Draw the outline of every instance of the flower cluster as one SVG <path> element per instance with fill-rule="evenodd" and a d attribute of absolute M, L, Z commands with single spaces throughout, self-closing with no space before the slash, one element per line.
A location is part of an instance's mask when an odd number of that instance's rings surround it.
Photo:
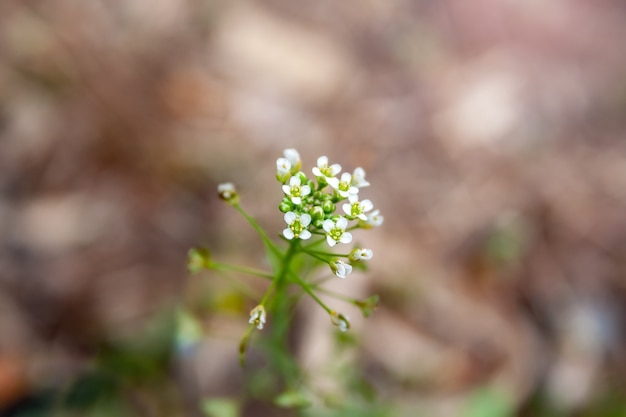
<path fill-rule="evenodd" d="M 320 156 L 317 160 L 317 165 L 311 169 L 312 179 L 301 169 L 302 165 L 299 153 L 294 149 L 286 149 L 283 156 L 276 161 L 277 171 L 276 178 L 281 182 L 284 197 L 279 206 L 280 211 L 284 213 L 284 219 L 287 225 L 282 234 L 288 240 L 296 239 L 307 240 L 315 234 L 324 235 L 328 246 L 333 247 L 338 244 L 350 244 L 353 239 L 351 230 L 358 228 L 369 228 L 382 225 L 383 219 L 370 200 L 360 198 L 361 189 L 369 186 L 364 169 L 358 166 L 352 173 L 342 171 L 342 166 L 336 163 L 330 164 L 327 156 Z M 370 249 L 356 248 L 344 260 L 336 257 L 327 260 L 332 271 L 340 278 L 344 278 L 352 272 L 351 262 L 359 262 L 371 259 L 373 253 Z M 336 209 L 341 206 L 341 211 Z"/>
<path fill-rule="evenodd" d="M 259 304 L 250 311 L 249 324 L 259 330 L 263 329 L 267 320 L 266 306 L 270 314 L 276 314 L 279 305 L 273 299 L 286 296 L 286 285 L 297 284 L 328 312 L 332 323 L 344 332 L 350 329 L 350 321 L 348 316 L 337 312 L 326 305 L 314 292 L 323 290 L 318 283 L 303 279 L 292 265 L 293 259 L 300 254 L 309 255 L 325 263 L 335 276 L 344 279 L 360 264 L 373 258 L 373 250 L 357 246 L 341 253 L 332 252 L 336 247 L 353 243 L 352 231 L 356 229 L 367 229 L 381 225 L 384 219 L 369 199 L 360 198 L 362 189 L 369 186 L 364 169 L 359 167 L 352 172 L 342 172 L 342 166 L 336 163 L 331 164 L 327 156 L 320 156 L 309 174 L 302 171 L 302 164 L 299 153 L 294 149 L 287 149 L 276 162 L 276 178 L 279 182 L 284 196 L 279 206 L 286 224 L 281 236 L 290 243 L 285 252 L 275 245 L 254 219 L 245 212 L 239 203 L 239 195 L 233 183 L 221 183 L 218 188 L 220 198 L 237 209 L 259 233 L 269 253 L 281 263 L 272 274 L 246 267 L 239 267 L 213 261 L 206 249 L 201 248 L 190 251 L 188 267 L 191 272 L 197 272 L 205 268 L 236 271 L 265 277 L 273 280 Z M 360 301 L 335 294 L 335 296 L 360 308 L 366 318 L 378 305 L 378 297 L 372 297 Z M 243 337 L 239 352 L 244 352 L 248 336 Z M 326 245 L 331 249 L 319 250 L 321 245 Z"/>

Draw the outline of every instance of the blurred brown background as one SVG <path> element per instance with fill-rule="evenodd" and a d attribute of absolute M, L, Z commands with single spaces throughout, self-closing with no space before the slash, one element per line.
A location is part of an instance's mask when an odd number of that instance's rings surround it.
<path fill-rule="evenodd" d="M 540 415 L 537 397 L 554 405 L 554 415 L 626 415 L 623 390 L 626 385 L 626 213 L 626 8 L 621 0 L 495 1 L 366 0 L 358 2 L 315 1 L 137 0 L 97 1 L 71 0 L 0 1 L 0 408 L 7 407 L 32 391 L 72 380 L 104 340 L 134 331 L 164 306 L 182 299 L 186 283 L 185 256 L 189 247 L 206 243 L 219 257 L 262 266 L 261 246 L 241 219 L 215 197 L 217 183 L 235 181 L 245 206 L 273 234 L 284 226 L 276 207 L 282 195 L 274 179 L 275 161 L 284 148 L 297 147 L 308 173 L 320 154 L 350 170 L 362 165 L 372 186 L 364 191 L 386 218 L 384 227 L 354 237 L 375 252 L 370 271 L 333 284 L 335 290 L 360 297 L 379 292 L 383 306 L 367 321 L 348 308 L 358 338 L 357 360 L 373 385 L 405 415 L 459 416 L 476 390 L 487 387 L 505 396 L 517 415 Z M 207 320 L 207 336 L 183 377 L 198 396 L 228 395 L 221 382 L 230 375 L 232 391 L 241 383 L 235 351 L 250 305 L 244 304 L 231 318 Z M 328 318 L 306 302 L 301 310 L 298 354 L 304 366 L 314 370 L 332 361 Z"/>

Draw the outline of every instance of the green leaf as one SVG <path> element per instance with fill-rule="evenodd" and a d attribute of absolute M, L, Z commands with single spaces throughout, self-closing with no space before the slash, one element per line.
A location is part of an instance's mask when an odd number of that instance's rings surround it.
<path fill-rule="evenodd" d="M 302 408 L 310 406 L 311 402 L 305 395 L 298 391 L 286 391 L 275 398 L 274 402 L 277 406 L 285 408 Z"/>
<path fill-rule="evenodd" d="M 203 400 L 201 404 L 201 408 L 204 413 L 207 417 L 239 417 L 240 415 L 239 404 L 235 400 L 224 398 L 214 398 Z"/>

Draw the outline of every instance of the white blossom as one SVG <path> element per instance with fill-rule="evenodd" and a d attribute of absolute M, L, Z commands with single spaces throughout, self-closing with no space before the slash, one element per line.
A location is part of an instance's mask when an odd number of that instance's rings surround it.
<path fill-rule="evenodd" d="M 237 191 L 233 183 L 228 182 L 226 183 L 222 183 L 218 185 L 218 193 L 220 197 L 224 200 L 231 203 L 236 202 L 238 197 Z"/>
<path fill-rule="evenodd" d="M 341 170 L 341 166 L 337 164 L 328 165 L 328 158 L 325 156 L 320 156 L 317 160 L 317 166 L 312 168 L 312 171 L 315 176 L 324 178 L 327 183 L 332 187 L 336 189 L 338 185 L 339 181 L 336 176 Z"/>
<path fill-rule="evenodd" d="M 361 188 L 369 186 L 370 184 L 365 178 L 365 171 L 362 167 L 357 167 L 354 171 L 354 172 L 352 176 L 352 185 L 357 186 L 355 187 Z"/>
<path fill-rule="evenodd" d="M 346 198 L 352 195 L 356 195 L 359 191 L 359 189 L 351 184 L 352 180 L 352 174 L 344 172 L 341 176 L 341 179 L 338 181 L 336 186 L 330 185 L 337 190 L 337 192 L 341 197 Z"/>
<path fill-rule="evenodd" d="M 373 209 L 373 205 L 371 201 L 366 199 L 360 202 L 358 201 L 358 197 L 355 195 L 351 195 L 348 197 L 350 203 L 343 204 L 342 209 L 349 217 L 354 218 L 358 218 L 363 221 L 367 221 L 368 217 L 364 214 Z"/>
<path fill-rule="evenodd" d="M 373 211 L 367 216 L 365 221 L 360 222 L 360 226 L 364 228 L 369 228 L 381 226 L 384 220 L 384 217 L 379 214 L 379 210 L 374 210 L 376 211 Z"/>
<path fill-rule="evenodd" d="M 305 240 L 309 239 L 312 235 L 308 228 L 308 227 L 311 222 L 311 216 L 306 213 L 299 215 L 293 212 L 288 212 L 284 214 L 284 219 L 288 226 L 288 228 L 283 229 L 283 236 L 289 240 L 296 238 L 300 239 Z"/>
<path fill-rule="evenodd" d="M 266 322 L 266 311 L 262 305 L 258 305 L 253 309 L 251 310 L 250 315 L 249 323 L 255 325 L 260 331 L 263 327 Z"/>
<path fill-rule="evenodd" d="M 340 278 L 346 278 L 352 271 L 353 267 L 349 264 L 338 258 L 334 258 L 329 264 L 330 267 L 334 274 Z"/>
<path fill-rule="evenodd" d="M 276 162 L 277 170 L 276 178 L 283 183 L 290 177 L 292 165 L 290 161 L 286 158 L 278 158 Z"/>
<path fill-rule="evenodd" d="M 341 332 L 345 332 L 350 329 L 350 324 L 349 317 L 340 313 L 333 311 L 332 310 L 331 315 L 331 319 L 332 323 L 338 327 Z"/>
<path fill-rule="evenodd" d="M 349 259 L 353 261 L 359 262 L 360 261 L 366 261 L 372 259 L 373 255 L 373 251 L 371 249 L 361 248 L 355 248 L 349 255 Z"/>
<path fill-rule="evenodd" d="M 352 240 L 352 234 L 345 231 L 348 224 L 347 219 L 343 217 L 339 217 L 336 222 L 330 219 L 324 220 L 322 225 L 324 230 L 327 234 L 326 233 L 326 238 L 328 245 L 332 247 L 336 245 L 338 242 L 343 243 L 350 243 Z"/>
<path fill-rule="evenodd" d="M 301 159 L 299 154 L 296 149 L 290 148 L 284 150 L 284 156 L 289 162 L 290 163 L 292 172 L 295 173 L 299 171 L 301 167 Z"/>
<path fill-rule="evenodd" d="M 311 189 L 309 185 L 301 185 L 301 179 L 299 175 L 293 175 L 289 181 L 289 185 L 285 184 L 282 187 L 285 194 L 289 196 L 293 204 L 299 205 L 302 204 L 302 198 L 310 194 L 311 193 Z"/>

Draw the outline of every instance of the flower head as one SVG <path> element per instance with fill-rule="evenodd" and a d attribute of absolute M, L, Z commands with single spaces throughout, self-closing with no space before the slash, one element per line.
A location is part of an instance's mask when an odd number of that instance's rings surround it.
<path fill-rule="evenodd" d="M 311 193 L 311 189 L 309 185 L 302 185 L 302 181 L 300 176 L 294 174 L 289 181 L 289 185 L 283 185 L 282 188 L 285 194 L 289 196 L 293 204 L 299 205 L 302 204 L 302 198 L 310 194 Z"/>
<path fill-rule="evenodd" d="M 337 326 L 341 332 L 345 332 L 350 329 L 350 324 L 349 317 L 337 312 L 333 310 L 330 314 L 332 323 Z"/>
<path fill-rule="evenodd" d="M 284 219 L 288 226 L 289 227 L 283 230 L 283 236 L 289 240 L 291 240 L 294 238 L 298 238 L 304 240 L 309 239 L 312 235 L 308 228 L 308 227 L 311 222 L 311 216 L 305 213 L 300 215 L 293 212 L 288 212 L 284 214 Z"/>
<path fill-rule="evenodd" d="M 334 258 L 329 264 L 331 269 L 335 275 L 341 278 L 346 278 L 352 271 L 353 267 L 349 264 L 338 258 Z"/>
<path fill-rule="evenodd" d="M 284 155 L 285 157 L 289 162 L 291 166 L 291 171 L 292 173 L 296 173 L 300 171 L 301 165 L 301 159 L 299 154 L 296 149 L 290 148 L 284 150 Z"/>
<path fill-rule="evenodd" d="M 317 160 L 317 166 L 312 168 L 312 171 L 315 176 L 319 178 L 322 178 L 332 187 L 336 189 L 340 181 L 335 177 L 341 170 L 341 166 L 338 164 L 328 165 L 328 158 L 325 156 L 320 156 Z"/>
<path fill-rule="evenodd" d="M 238 200 L 238 194 L 236 189 L 233 183 L 228 182 L 224 183 L 218 185 L 218 193 L 221 199 L 231 204 L 236 204 Z"/>
<path fill-rule="evenodd" d="M 352 176 L 352 185 L 357 186 L 355 187 L 361 188 L 366 187 L 370 185 L 370 183 L 366 181 L 365 176 L 365 172 L 363 168 L 359 167 L 354 170 L 354 172 Z"/>
<path fill-rule="evenodd" d="M 361 248 L 355 248 L 355 249 L 351 251 L 349 255 L 349 259 L 356 262 L 365 261 L 372 259 L 373 255 L 373 251 L 371 249 Z"/>
<path fill-rule="evenodd" d="M 359 189 L 352 185 L 352 174 L 344 172 L 341 176 L 341 179 L 337 182 L 336 186 L 331 184 L 331 186 L 337 190 L 337 192 L 341 197 L 346 198 L 352 195 L 356 195 L 359 191 Z"/>
<path fill-rule="evenodd" d="M 347 219 L 343 217 L 339 217 L 336 221 L 329 219 L 325 220 L 322 225 L 323 228 L 326 233 L 326 238 L 327 242 L 331 247 L 335 246 L 338 242 L 343 243 L 350 243 L 352 240 L 352 234 L 345 231 L 348 224 Z"/>
<path fill-rule="evenodd" d="M 258 305 L 253 309 L 251 310 L 250 315 L 249 323 L 254 324 L 260 331 L 263 327 L 266 322 L 266 311 L 262 305 Z"/>
<path fill-rule="evenodd" d="M 346 214 L 348 216 L 352 218 L 358 218 L 363 221 L 367 221 L 368 217 L 364 214 L 373 209 L 373 203 L 369 200 L 364 200 L 359 203 L 357 195 L 349 195 L 349 203 L 343 204 L 342 208 Z"/>
<path fill-rule="evenodd" d="M 380 226 L 383 222 L 384 221 L 384 217 L 379 214 L 379 210 L 373 210 L 367 217 L 366 215 L 366 220 L 359 222 L 359 226 L 367 229 Z"/>

